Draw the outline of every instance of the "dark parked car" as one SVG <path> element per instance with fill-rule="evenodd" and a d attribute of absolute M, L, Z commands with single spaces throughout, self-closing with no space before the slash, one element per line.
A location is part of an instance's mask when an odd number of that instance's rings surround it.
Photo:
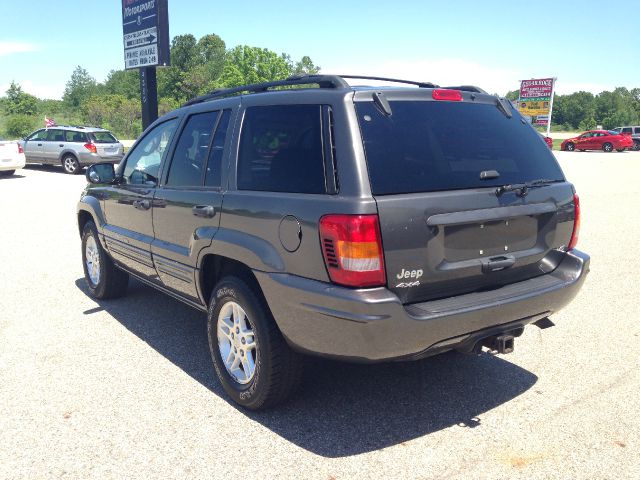
<path fill-rule="evenodd" d="M 589 150 L 602 150 L 605 152 L 611 152 L 615 149 L 619 152 L 632 148 L 634 144 L 632 138 L 628 135 L 624 135 L 616 131 L 598 130 L 592 130 L 583 133 L 580 136 L 564 140 L 561 145 L 561 150 L 571 151 L 578 150 L 582 151 Z"/>
<path fill-rule="evenodd" d="M 507 101 L 475 87 L 438 88 L 434 84 L 414 82 L 419 88 L 350 87 L 343 77 L 318 75 L 222 90 L 195 99 L 151 124 L 115 171 L 111 164 L 94 165 L 87 170 L 88 185 L 77 207 L 86 283 L 98 300 L 125 294 L 129 275 L 208 314 L 208 341 L 216 373 L 228 395 L 241 405 L 254 410 L 276 404 L 291 394 L 301 376 L 304 353 L 358 362 L 418 359 L 449 350 L 478 354 L 483 347 L 506 354 L 529 323 L 545 328 L 554 324 L 547 318 L 569 303 L 581 287 L 589 267 L 589 256 L 575 249 L 580 223 L 578 198 L 555 159 L 536 132 Z"/>

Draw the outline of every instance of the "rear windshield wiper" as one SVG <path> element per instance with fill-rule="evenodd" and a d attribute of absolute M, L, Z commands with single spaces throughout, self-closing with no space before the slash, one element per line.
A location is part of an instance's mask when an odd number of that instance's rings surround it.
<path fill-rule="evenodd" d="M 554 183 L 562 182 L 564 180 L 550 179 L 537 179 L 531 181 L 522 183 L 514 184 L 510 184 L 497 187 L 495 191 L 496 196 L 500 197 L 504 193 L 512 191 L 515 191 L 518 196 L 523 197 L 527 195 L 528 191 L 533 188 L 538 188 Z"/>

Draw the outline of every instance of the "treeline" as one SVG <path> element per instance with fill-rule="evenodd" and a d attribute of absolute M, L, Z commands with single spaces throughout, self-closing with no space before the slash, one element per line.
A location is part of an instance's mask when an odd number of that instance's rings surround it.
<path fill-rule="evenodd" d="M 583 131 L 596 128 L 599 124 L 606 129 L 630 125 L 640 125 L 640 88 L 628 89 L 620 86 L 613 91 L 604 91 L 596 95 L 589 92 L 581 91 L 566 95 L 556 95 L 554 99 L 552 118 L 552 130 L 557 131 Z M 507 99 L 518 100 L 518 90 L 507 93 Z"/>
<path fill-rule="evenodd" d="M 23 91 L 20 85 L 12 82 L 4 97 L 0 98 L 0 137 L 19 138 L 44 125 L 44 117 L 53 118 L 57 124 L 92 125 L 107 128 L 121 138 L 135 138 L 142 132 L 139 75 L 137 70 L 112 70 L 104 82 L 97 82 L 87 70 L 78 65 L 66 85 L 62 100 L 39 99 Z M 225 43 L 218 35 L 210 34 L 197 39 L 191 34 L 175 36 L 171 44 L 171 66 L 157 69 L 159 111 L 161 115 L 176 108 L 189 99 L 215 89 L 286 78 L 295 74 L 318 73 L 319 69 L 307 55 L 295 62 L 285 53 L 279 54 L 268 49 L 241 45 L 227 50 Z"/>

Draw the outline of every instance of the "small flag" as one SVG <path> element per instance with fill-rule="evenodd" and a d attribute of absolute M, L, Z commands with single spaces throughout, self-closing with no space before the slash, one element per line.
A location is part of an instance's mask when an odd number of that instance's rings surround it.
<path fill-rule="evenodd" d="M 56 125 L 54 119 L 50 119 L 45 116 L 44 118 L 45 124 L 45 128 L 52 127 Z"/>

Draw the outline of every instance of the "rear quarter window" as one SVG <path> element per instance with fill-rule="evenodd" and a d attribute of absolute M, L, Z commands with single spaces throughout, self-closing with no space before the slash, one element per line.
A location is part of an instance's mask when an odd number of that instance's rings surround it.
<path fill-rule="evenodd" d="M 81 143 L 85 143 L 87 142 L 87 138 L 85 133 L 76 131 L 66 131 L 65 133 L 65 137 L 67 142 Z"/>
<path fill-rule="evenodd" d="M 300 193 L 326 193 L 321 123 L 321 105 L 279 105 L 247 108 L 243 123 L 237 169 L 238 186 L 239 190 L 249 190 Z"/>
<path fill-rule="evenodd" d="M 91 138 L 94 143 L 116 143 L 118 142 L 116 138 L 109 132 L 93 132 L 89 134 Z"/>
<path fill-rule="evenodd" d="M 356 110 L 362 135 L 373 195 L 399 194 L 496 186 L 539 179 L 564 180 L 563 174 L 549 149 L 539 135 L 516 114 L 509 119 L 495 105 L 458 102 L 412 101 L 391 101 L 392 116 L 385 115 L 371 102 L 356 102 Z M 480 180 L 480 171 L 496 170 L 501 174 L 498 179 Z"/>

